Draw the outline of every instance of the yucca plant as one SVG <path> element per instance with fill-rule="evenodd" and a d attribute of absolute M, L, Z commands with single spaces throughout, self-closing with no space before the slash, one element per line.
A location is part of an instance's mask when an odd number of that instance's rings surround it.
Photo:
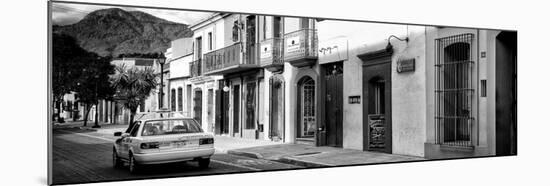
<path fill-rule="evenodd" d="M 143 100 L 147 99 L 156 88 L 158 84 L 156 75 L 154 69 L 149 67 L 144 68 L 140 69 L 136 67 L 128 68 L 125 64 L 115 66 L 115 74 L 111 76 L 110 80 L 113 87 L 116 90 L 115 97 L 119 97 L 120 101 L 124 108 L 130 110 L 130 119 L 129 126 L 127 132 L 133 127 L 134 123 L 134 117 L 140 104 Z"/>

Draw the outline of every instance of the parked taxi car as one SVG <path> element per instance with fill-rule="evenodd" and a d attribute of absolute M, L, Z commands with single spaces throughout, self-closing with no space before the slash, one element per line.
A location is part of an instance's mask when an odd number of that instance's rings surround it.
<path fill-rule="evenodd" d="M 143 165 L 190 161 L 198 161 L 199 167 L 204 168 L 208 168 L 210 161 L 210 157 L 215 153 L 213 135 L 203 132 L 199 124 L 194 119 L 182 117 L 176 113 L 156 112 L 136 115 L 136 121 L 132 129 L 128 133 L 116 132 L 113 134 L 120 137 L 114 142 L 113 149 L 113 163 L 115 168 L 122 167 L 126 161 L 131 173 L 137 172 Z"/>

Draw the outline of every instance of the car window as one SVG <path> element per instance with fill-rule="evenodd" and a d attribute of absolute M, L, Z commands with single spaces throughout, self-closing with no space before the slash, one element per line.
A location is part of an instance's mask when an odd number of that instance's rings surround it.
<path fill-rule="evenodd" d="M 193 120 L 189 119 L 183 119 L 179 120 L 165 120 L 153 121 L 149 121 L 145 123 L 142 132 L 141 136 L 149 136 L 162 135 L 173 134 L 194 133 L 198 133 L 203 132 L 199 125 Z"/>
<path fill-rule="evenodd" d="M 130 136 L 135 137 L 137 136 L 140 125 L 139 123 L 136 123 L 130 132 Z"/>

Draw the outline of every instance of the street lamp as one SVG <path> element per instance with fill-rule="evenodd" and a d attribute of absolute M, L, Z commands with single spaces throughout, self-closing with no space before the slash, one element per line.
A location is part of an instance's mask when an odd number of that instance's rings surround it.
<path fill-rule="evenodd" d="M 161 74 L 160 80 L 161 78 L 160 87 L 159 105 L 159 111 L 162 107 L 163 109 L 163 98 L 164 94 L 163 90 L 164 86 L 163 81 L 163 67 L 165 63 L 166 57 L 165 58 L 164 53 L 161 52 L 161 53 L 157 60 L 160 65 L 160 76 Z"/>
<path fill-rule="evenodd" d="M 98 87 L 99 75 L 97 74 L 94 75 L 95 83 L 95 102 L 96 100 L 95 109 L 95 119 L 94 126 L 91 127 L 94 128 L 100 128 L 102 127 L 98 125 L 98 114 L 99 108 L 98 102 L 99 104 L 98 95 Z"/>

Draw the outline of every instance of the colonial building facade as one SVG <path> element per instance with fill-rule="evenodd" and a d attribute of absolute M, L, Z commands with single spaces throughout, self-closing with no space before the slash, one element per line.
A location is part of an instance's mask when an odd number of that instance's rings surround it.
<path fill-rule="evenodd" d="M 516 49 L 516 33 L 505 31 L 339 21 L 304 18 L 217 13 L 191 26 L 194 36 L 184 42 L 193 49 L 182 56 L 191 56 L 181 64 L 188 63 L 189 74 L 170 77 L 171 96 L 172 108 L 198 120 L 205 130 L 216 134 L 242 138 L 333 147 L 435 158 L 462 157 L 516 154 Z M 172 74 L 177 70 L 186 69 L 187 65 L 174 66 L 175 55 L 170 70 Z M 177 50 L 173 41 L 172 54 Z M 175 83 L 178 78 L 183 78 L 181 83 Z"/>

